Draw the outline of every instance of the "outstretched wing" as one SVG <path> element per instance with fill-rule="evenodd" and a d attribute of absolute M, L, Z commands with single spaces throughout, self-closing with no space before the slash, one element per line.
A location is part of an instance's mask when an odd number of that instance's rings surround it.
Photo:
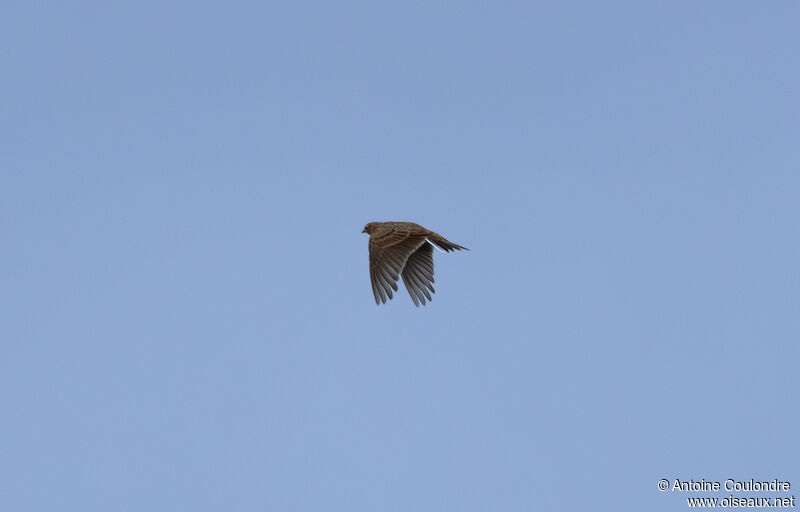
<path fill-rule="evenodd" d="M 371 236 L 369 242 L 370 276 L 376 304 L 385 303 L 393 298 L 392 290 L 397 291 L 398 287 L 396 283 L 409 257 L 423 244 L 427 245 L 425 235 L 421 233 L 415 233 L 410 230 L 395 227 L 386 233 L 376 233 Z"/>
<path fill-rule="evenodd" d="M 421 245 L 407 260 L 401 274 L 406 287 L 416 307 L 418 307 L 420 302 L 425 306 L 427 300 L 432 301 L 430 293 L 436 293 L 433 287 L 434 277 L 433 254 L 433 246 L 426 242 Z"/>

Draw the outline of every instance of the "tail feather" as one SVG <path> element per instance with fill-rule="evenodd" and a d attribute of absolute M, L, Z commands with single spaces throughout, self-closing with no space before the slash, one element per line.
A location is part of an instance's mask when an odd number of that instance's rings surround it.
<path fill-rule="evenodd" d="M 457 250 L 470 250 L 465 247 L 456 244 L 449 241 L 440 235 L 436 233 L 432 233 L 426 238 L 432 243 L 444 251 L 449 252 Z"/>

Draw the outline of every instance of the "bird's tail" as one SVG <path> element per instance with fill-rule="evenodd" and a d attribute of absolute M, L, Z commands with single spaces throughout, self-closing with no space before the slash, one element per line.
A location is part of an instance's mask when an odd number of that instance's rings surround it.
<path fill-rule="evenodd" d="M 470 250 L 465 247 L 455 244 L 449 241 L 440 235 L 436 233 L 432 233 L 426 238 L 432 243 L 444 251 L 447 252 L 458 250 Z"/>

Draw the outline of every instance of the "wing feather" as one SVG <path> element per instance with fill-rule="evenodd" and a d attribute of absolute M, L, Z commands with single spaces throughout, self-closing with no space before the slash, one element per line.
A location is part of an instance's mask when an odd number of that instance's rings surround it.
<path fill-rule="evenodd" d="M 371 236 L 369 242 L 370 275 L 376 304 L 385 303 L 393 298 L 392 290 L 398 291 L 397 283 L 409 257 L 422 245 L 431 245 L 426 242 L 425 233 L 415 233 L 408 229 L 394 228 L 389 232 Z"/>
<path fill-rule="evenodd" d="M 435 293 L 432 283 L 434 282 L 433 271 L 433 246 L 426 242 L 419 247 L 407 260 L 402 273 L 403 281 L 414 303 L 418 306 L 418 301 L 425 305 L 427 300 L 432 301 L 431 293 Z"/>

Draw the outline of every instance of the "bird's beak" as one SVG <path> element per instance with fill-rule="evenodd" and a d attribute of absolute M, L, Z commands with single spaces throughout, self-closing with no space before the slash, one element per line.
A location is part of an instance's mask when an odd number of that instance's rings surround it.
<path fill-rule="evenodd" d="M 365 227 L 362 231 L 362 233 L 366 233 L 366 229 Z"/>

